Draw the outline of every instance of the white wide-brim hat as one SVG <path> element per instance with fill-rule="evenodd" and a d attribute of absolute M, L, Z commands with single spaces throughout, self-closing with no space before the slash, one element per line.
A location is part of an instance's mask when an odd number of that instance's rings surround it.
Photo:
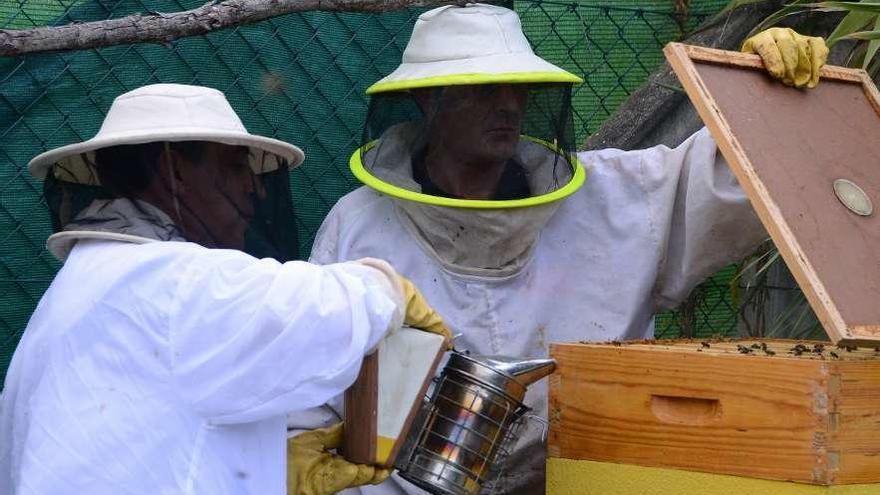
<path fill-rule="evenodd" d="M 484 4 L 469 4 L 465 7 L 445 6 L 433 9 L 420 15 L 414 26 L 411 38 L 403 54 L 401 65 L 393 72 L 367 89 L 367 94 L 407 90 L 417 88 L 458 85 L 516 83 L 564 83 L 579 84 L 583 82 L 581 78 L 536 56 L 521 29 L 520 20 L 516 13 L 506 8 Z"/>
<path fill-rule="evenodd" d="M 29 170 L 36 178 L 44 179 L 50 169 L 54 169 L 55 177 L 64 181 L 92 185 L 99 184 L 93 168 L 95 150 L 114 146 L 158 142 L 204 141 L 236 146 L 247 146 L 250 150 L 249 157 L 251 169 L 258 174 L 276 170 L 283 159 L 291 169 L 300 165 L 305 157 L 301 148 L 279 140 L 250 134 L 228 102 L 222 92 L 208 87 L 174 84 L 155 84 L 142 87 L 118 96 L 113 102 L 98 133 L 87 141 L 63 146 L 43 153 L 30 160 Z"/>

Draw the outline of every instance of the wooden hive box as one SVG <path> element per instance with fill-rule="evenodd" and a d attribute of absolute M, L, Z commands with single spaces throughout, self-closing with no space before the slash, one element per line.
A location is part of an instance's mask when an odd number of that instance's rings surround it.
<path fill-rule="evenodd" d="M 558 361 L 557 372 L 551 377 L 548 450 L 551 459 L 572 459 L 669 468 L 823 485 L 880 483 L 880 220 L 877 213 L 867 211 L 867 199 L 880 206 L 880 98 L 865 72 L 826 66 L 819 87 L 808 91 L 785 88 L 765 75 L 759 57 L 670 43 L 665 53 L 832 341 L 823 345 L 785 341 L 661 341 L 615 344 L 555 344 L 550 355 Z M 833 184 L 840 178 L 858 185 L 862 193 L 845 191 L 839 200 Z"/>
<path fill-rule="evenodd" d="M 789 352 L 797 344 L 789 341 L 765 341 L 761 343 L 774 355 L 768 355 L 756 341 L 709 342 L 659 341 L 652 343 L 629 343 L 618 346 L 597 344 L 558 344 L 551 351 L 559 366 L 551 379 L 549 455 L 553 457 L 658 466 L 821 484 L 836 484 L 880 482 L 880 357 L 873 347 L 847 351 L 828 344 L 821 354 L 813 352 L 814 343 L 802 344 L 809 348 L 798 357 Z M 751 351 L 742 355 L 737 345 Z"/>

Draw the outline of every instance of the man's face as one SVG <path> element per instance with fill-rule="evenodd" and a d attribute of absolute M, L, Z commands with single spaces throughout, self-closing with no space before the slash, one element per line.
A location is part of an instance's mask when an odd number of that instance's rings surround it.
<path fill-rule="evenodd" d="M 248 165 L 248 151 L 246 147 L 225 145 L 217 143 L 205 143 L 198 163 L 191 163 L 179 153 L 175 154 L 179 182 L 178 197 L 180 202 L 184 233 L 188 239 L 210 247 L 240 249 L 244 248 L 244 234 L 254 213 L 253 195 L 258 186 L 257 179 Z"/>
<path fill-rule="evenodd" d="M 528 86 L 523 84 L 489 84 L 480 85 L 451 86 L 443 88 L 441 92 L 425 93 L 415 96 L 431 121 L 428 129 L 430 146 L 442 146 L 453 152 L 459 159 L 471 161 L 506 161 L 514 156 L 519 139 L 528 93 Z"/>

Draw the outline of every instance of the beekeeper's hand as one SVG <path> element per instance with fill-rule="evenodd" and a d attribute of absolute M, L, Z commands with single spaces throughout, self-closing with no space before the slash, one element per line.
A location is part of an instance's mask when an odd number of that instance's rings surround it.
<path fill-rule="evenodd" d="M 402 276 L 398 276 L 403 290 L 405 303 L 405 311 L 404 324 L 411 327 L 421 329 L 433 333 L 441 335 L 449 339 L 449 345 L 452 346 L 452 335 L 440 316 L 427 302 L 420 292 L 411 281 Z"/>
<path fill-rule="evenodd" d="M 347 488 L 370 484 L 377 484 L 387 479 L 391 471 L 373 466 L 350 463 L 340 456 L 328 451 L 340 447 L 343 437 L 343 424 L 339 423 L 331 427 L 309 431 L 288 439 L 287 458 L 288 475 L 287 490 L 288 495 L 328 495 L 336 493 Z"/>
<path fill-rule="evenodd" d="M 769 28 L 746 40 L 742 47 L 742 52 L 749 53 L 756 53 L 760 55 L 768 72 L 774 77 L 781 80 L 784 84 L 792 86 L 813 88 L 818 84 L 820 68 L 825 64 L 829 51 L 823 38 L 806 36 L 801 35 L 789 28 Z"/>

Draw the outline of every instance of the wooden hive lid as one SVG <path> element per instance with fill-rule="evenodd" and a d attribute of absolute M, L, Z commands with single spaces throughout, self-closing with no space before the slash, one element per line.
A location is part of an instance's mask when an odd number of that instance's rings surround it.
<path fill-rule="evenodd" d="M 832 342 L 875 345 L 880 341 L 880 152 L 880 96 L 865 71 L 831 66 L 823 67 L 818 88 L 798 91 L 776 82 L 767 75 L 758 56 L 671 43 L 663 51 L 691 99 L 824 328 Z M 835 191 L 835 182 L 842 179 L 856 185 L 865 193 L 853 192 L 850 185 L 839 182 L 837 187 L 856 200 L 848 208 Z M 873 204 L 874 211 L 866 216 L 855 212 L 863 208 L 865 195 Z"/>

